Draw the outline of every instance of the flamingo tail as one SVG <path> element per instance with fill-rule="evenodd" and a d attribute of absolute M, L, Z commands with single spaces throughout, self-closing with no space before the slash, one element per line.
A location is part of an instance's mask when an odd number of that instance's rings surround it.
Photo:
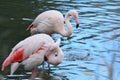
<path fill-rule="evenodd" d="M 27 31 L 31 29 L 31 28 L 35 28 L 35 25 L 34 24 L 30 24 L 26 30 Z"/>

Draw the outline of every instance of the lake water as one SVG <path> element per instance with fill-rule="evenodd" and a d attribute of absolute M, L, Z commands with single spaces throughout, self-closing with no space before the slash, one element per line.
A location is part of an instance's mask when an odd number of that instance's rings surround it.
<path fill-rule="evenodd" d="M 79 12 L 79 17 L 80 25 L 78 29 L 75 28 L 75 23 L 73 19 L 74 18 L 71 18 L 71 22 L 73 26 L 73 32 L 71 36 L 69 38 L 60 36 L 59 34 L 56 34 L 52 36 L 56 39 L 62 37 L 62 40 L 61 47 L 64 53 L 64 59 L 62 63 L 56 67 L 55 67 L 51 65 L 51 70 L 50 72 L 46 71 L 41 71 L 41 67 L 39 65 L 38 70 L 39 68 L 38 73 L 36 77 L 36 80 L 120 80 L 120 1 L 118 0 L 51 0 L 53 1 L 47 0 L 13 0 L 15 1 L 7 0 L 1 0 L 0 3 L 0 62 L 1 66 L 4 60 L 8 55 L 13 47 L 20 41 L 29 36 L 30 36 L 29 31 L 26 31 L 27 26 L 32 22 L 37 15 L 44 11 L 54 9 L 54 10 L 58 10 L 65 15 L 65 14 L 68 10 L 75 9 Z M 16 71 L 16 72 L 14 76 L 18 76 L 11 80 L 27 80 L 30 73 L 22 68 L 21 68 Z M 9 76 L 9 67 L 7 67 L 4 73 L 0 71 L 0 80 L 4 79 L 9 80 L 8 78 L 14 78 Z"/>

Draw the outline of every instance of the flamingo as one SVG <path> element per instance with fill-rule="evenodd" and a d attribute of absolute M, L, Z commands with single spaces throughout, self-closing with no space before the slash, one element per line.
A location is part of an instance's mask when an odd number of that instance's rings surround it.
<path fill-rule="evenodd" d="M 76 24 L 76 28 L 79 26 L 78 13 L 76 10 L 70 10 L 66 13 L 65 18 L 63 17 L 62 13 L 56 10 L 48 10 L 50 11 L 46 11 L 38 15 L 32 23 L 32 25 L 31 23 L 27 29 L 28 31 L 29 29 L 32 35 L 38 33 L 45 33 L 50 35 L 54 33 L 57 33 L 62 35 L 63 36 L 69 37 L 72 33 L 72 26 L 69 20 L 69 17 L 72 16 L 73 16 L 74 20 L 75 18 Z M 67 31 L 65 30 L 64 25 L 64 20 L 65 22 L 67 27 Z"/>
<path fill-rule="evenodd" d="M 25 70 L 32 70 L 31 80 L 34 80 L 34 73 L 35 75 L 37 65 L 39 65 L 43 63 L 44 62 L 44 58 L 45 56 L 49 64 L 57 65 L 61 63 L 63 58 L 63 53 L 60 47 L 59 46 L 59 45 L 61 41 L 59 38 L 55 43 L 54 41 L 49 35 L 45 34 L 37 34 L 32 36 L 31 36 L 19 42 L 12 50 L 10 54 L 3 63 L 2 66 L 2 71 L 4 71 L 4 70 L 8 65 L 12 64 L 11 67 L 11 73 L 10 73 L 11 75 L 15 72 L 19 65 L 23 65 Z"/>

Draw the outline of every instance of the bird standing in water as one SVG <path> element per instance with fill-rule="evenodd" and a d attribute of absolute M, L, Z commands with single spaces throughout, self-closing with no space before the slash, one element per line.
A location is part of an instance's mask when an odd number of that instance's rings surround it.
<path fill-rule="evenodd" d="M 34 80 L 35 75 L 34 77 L 34 75 L 36 71 L 35 72 L 37 65 L 38 65 L 42 64 L 44 61 L 44 57 L 46 57 L 48 63 L 50 64 L 57 65 L 62 62 L 63 57 L 63 53 L 60 47 L 59 46 L 59 45 L 61 41 L 59 38 L 55 43 L 54 41 L 49 35 L 45 34 L 37 34 L 32 36 L 31 36 L 27 38 L 22 41 L 19 42 L 12 50 L 10 54 L 3 63 L 2 66 L 2 70 L 3 72 L 5 68 L 10 64 L 12 64 L 11 67 L 11 74 L 10 72 L 11 76 L 16 70 L 19 66 L 20 65 L 24 65 L 24 68 L 27 70 L 32 70 L 31 80 Z"/>
<path fill-rule="evenodd" d="M 76 23 L 76 27 L 77 27 L 79 26 L 78 13 L 76 10 L 70 10 L 66 13 L 65 18 L 63 17 L 62 13 L 56 10 L 48 10 L 50 11 L 46 11 L 38 15 L 32 23 L 32 25 L 31 23 L 27 29 L 28 31 L 29 29 L 32 35 L 38 33 L 45 33 L 50 35 L 54 33 L 57 33 L 62 35 L 63 36 L 69 37 L 72 33 L 72 26 L 69 20 L 69 17 L 72 16 L 73 16 L 73 19 L 74 17 Z M 66 31 L 64 27 L 64 22 L 66 23 L 67 29 Z"/>

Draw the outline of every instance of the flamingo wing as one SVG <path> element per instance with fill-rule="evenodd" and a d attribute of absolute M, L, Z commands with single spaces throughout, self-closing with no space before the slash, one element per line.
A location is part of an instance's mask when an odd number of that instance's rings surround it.
<path fill-rule="evenodd" d="M 11 56 L 10 56 L 3 62 L 2 67 L 2 72 L 5 68 L 6 67 L 10 64 L 14 62 L 21 62 L 26 59 L 30 57 L 28 56 L 24 57 L 24 49 L 16 49 L 12 54 Z M 39 52 L 39 51 L 44 49 L 44 47 L 43 46 L 39 47 L 35 52 L 32 53 L 35 54 Z"/>
<path fill-rule="evenodd" d="M 39 52 L 39 51 L 44 49 L 44 43 L 40 42 L 36 42 L 40 39 L 36 37 L 39 37 L 37 36 L 32 36 L 28 38 L 27 38 L 24 40 L 18 43 L 12 50 L 12 51 L 5 61 L 3 62 L 2 67 L 2 72 L 5 68 L 6 67 L 10 64 L 14 62 L 21 62 L 26 59 L 29 58 L 30 55 L 34 54 Z"/>
<path fill-rule="evenodd" d="M 5 68 L 6 67 L 10 64 L 14 62 L 18 62 L 22 61 L 23 57 L 24 49 L 19 49 L 21 50 L 18 49 L 14 51 L 11 56 L 7 56 L 9 57 L 3 62 L 2 67 L 2 72 Z"/>
<path fill-rule="evenodd" d="M 38 15 L 32 23 L 33 24 L 30 24 L 26 30 L 29 30 L 35 28 L 39 25 L 42 27 L 40 28 L 42 28 L 46 26 L 50 26 L 55 25 L 50 22 L 56 22 L 51 20 L 56 19 L 54 17 L 56 14 L 57 16 L 56 11 L 58 13 L 58 11 L 52 10 L 49 11 L 46 11 Z M 53 16 L 53 15 L 54 15 L 54 16 Z"/>
<path fill-rule="evenodd" d="M 29 25 L 27 29 L 26 28 L 27 31 L 35 28 L 39 25 L 43 28 L 46 26 L 51 26 L 53 24 L 49 21 L 51 21 L 51 15 L 50 17 L 48 16 L 40 16 L 36 18 L 33 23 Z"/>

